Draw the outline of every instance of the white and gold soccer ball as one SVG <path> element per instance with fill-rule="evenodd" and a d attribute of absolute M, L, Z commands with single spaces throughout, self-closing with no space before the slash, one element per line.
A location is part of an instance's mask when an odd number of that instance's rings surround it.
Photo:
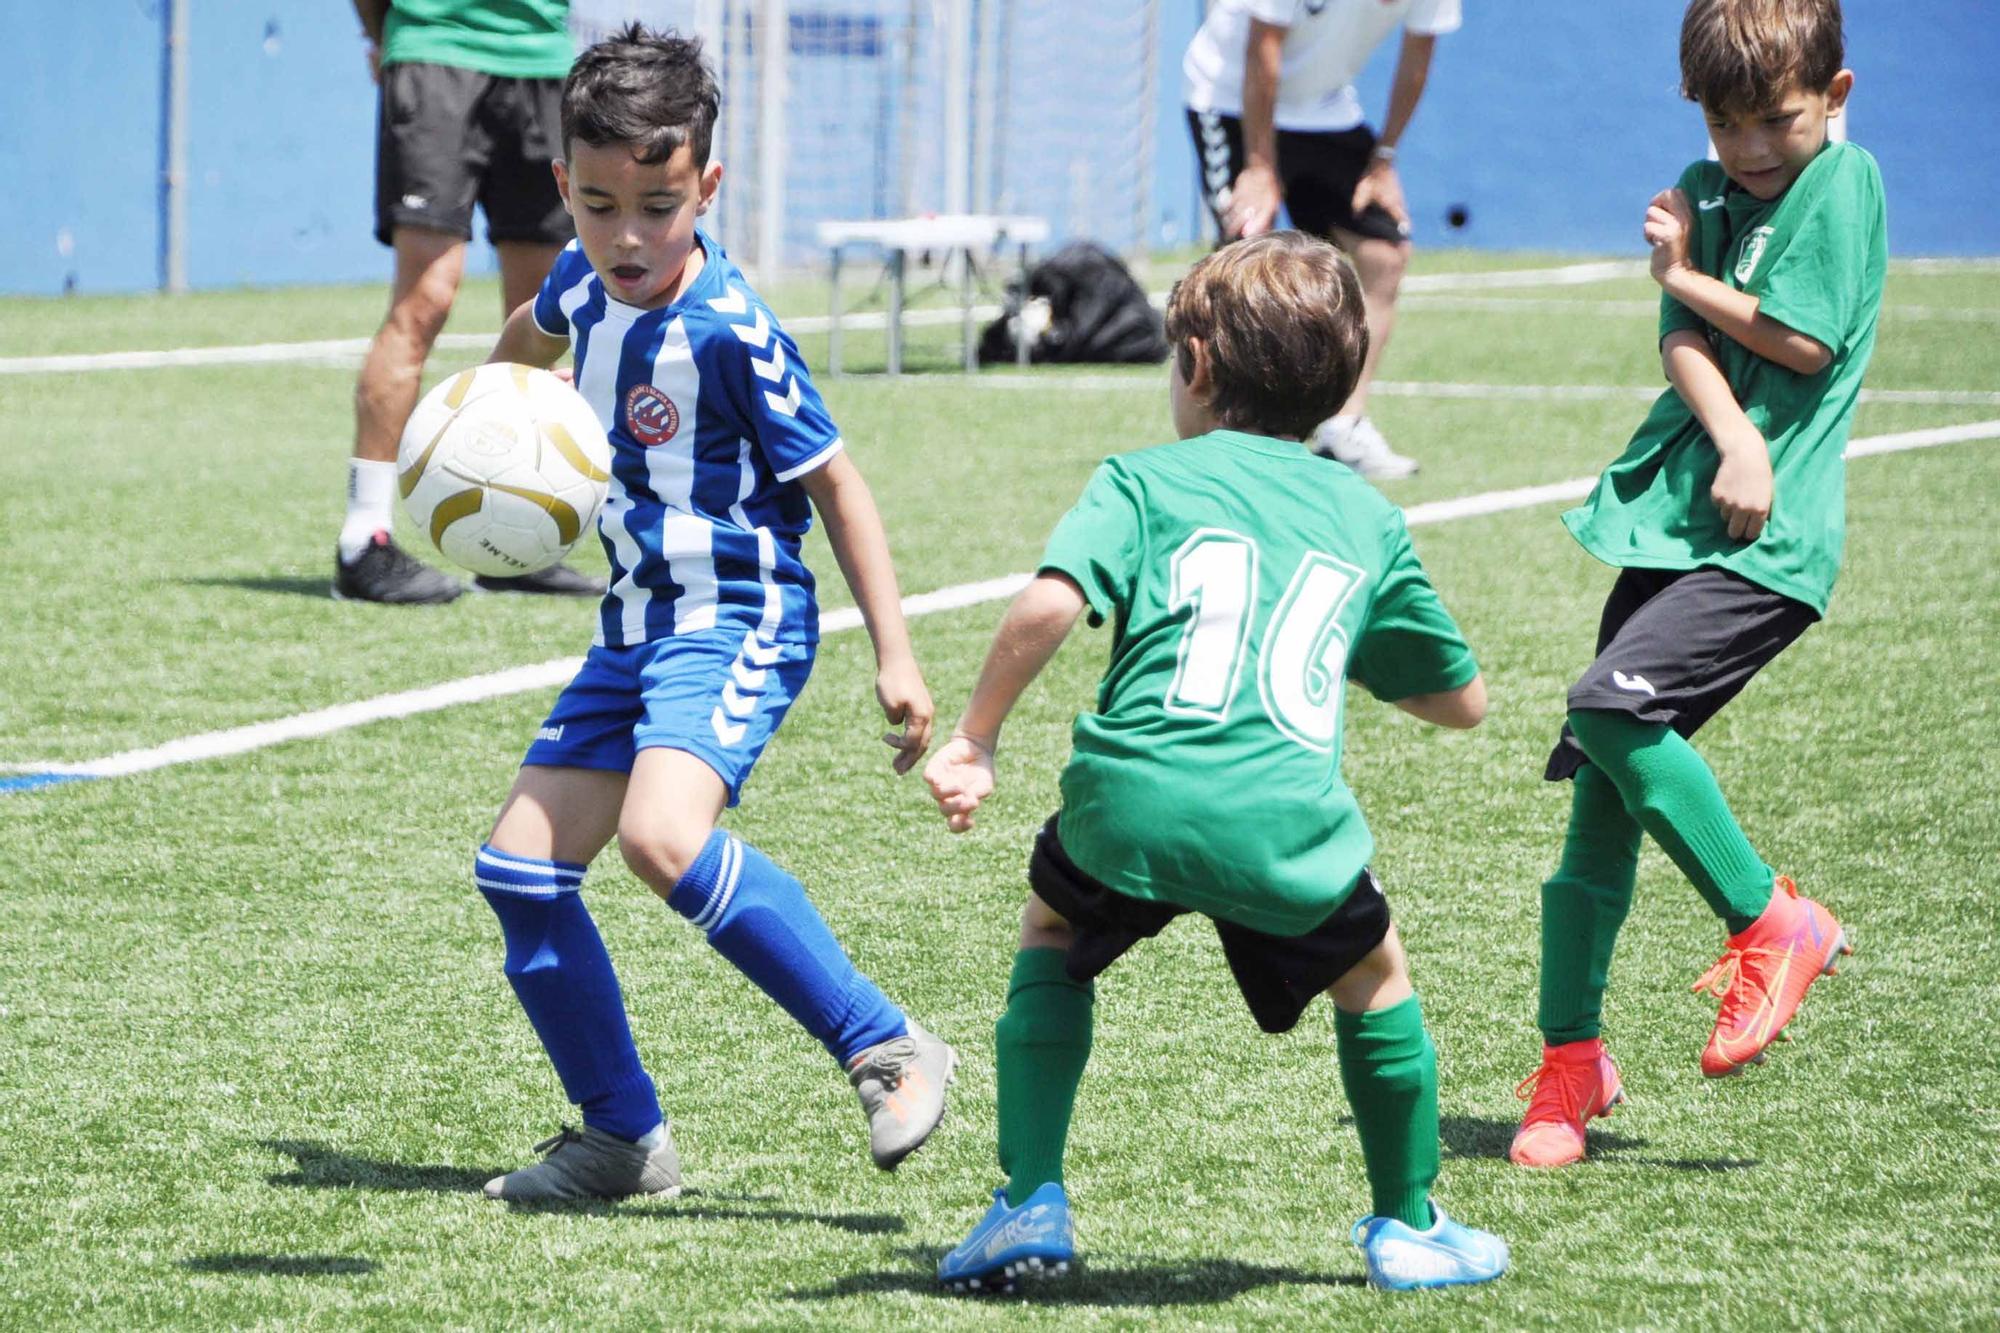
<path fill-rule="evenodd" d="M 417 406 L 403 431 L 398 454 L 398 486 L 407 512 L 446 559 L 476 574 L 507 576 L 536 572 L 557 563 L 592 528 L 607 491 L 612 451 L 603 428 L 583 397 L 552 372 L 517 364 L 493 363 L 462 371 L 436 386 Z"/>

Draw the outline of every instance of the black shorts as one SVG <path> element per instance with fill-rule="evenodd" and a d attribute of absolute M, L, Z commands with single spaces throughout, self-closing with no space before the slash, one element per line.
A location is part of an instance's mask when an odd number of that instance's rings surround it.
<path fill-rule="evenodd" d="M 1364 869 L 1347 898 L 1316 928 L 1300 936 L 1274 936 L 1220 919 L 1212 919 L 1234 977 L 1258 1025 L 1266 1032 L 1283 1033 L 1294 1027 L 1310 1002 L 1375 949 L 1385 937 L 1391 922 L 1387 902 L 1372 874 Z M 1191 909 L 1125 895 L 1099 882 L 1074 865 L 1060 844 L 1054 815 L 1037 835 L 1029 866 L 1028 881 L 1039 898 L 1072 925 L 1076 937 L 1064 960 L 1067 974 L 1079 982 L 1092 980 L 1141 940 L 1157 935 L 1169 922 Z"/>
<path fill-rule="evenodd" d="M 395 228 L 409 224 L 470 239 L 475 202 L 487 215 L 489 241 L 564 244 L 575 234 L 553 179 L 552 162 L 561 156 L 560 109 L 562 79 L 503 78 L 453 66 L 399 62 L 382 67 L 378 112 L 375 235 L 382 244 L 391 244 Z"/>
<path fill-rule="evenodd" d="M 1372 203 L 1357 216 L 1351 208 L 1354 191 L 1370 162 L 1377 135 L 1364 124 L 1351 130 L 1330 132 L 1277 131 L 1278 168 L 1286 209 L 1295 228 L 1330 240 L 1337 229 L 1374 239 L 1396 242 L 1407 240 L 1407 231 L 1386 210 Z M 1220 231 L 1223 226 L 1224 196 L 1245 165 L 1240 119 L 1233 116 L 1190 110 L 1186 113 L 1197 153 L 1204 197 Z"/>
<path fill-rule="evenodd" d="M 1750 679 L 1820 618 L 1811 607 L 1722 569 L 1655 570 L 1623 568 L 1606 601 L 1601 618 L 1596 659 L 1568 693 L 1567 708 L 1627 712 L 1640 720 L 1668 724 L 1683 737 L 1691 736 L 1749 683 Z M 1567 780 L 1588 761 L 1566 722 L 1544 773 L 1549 781 Z"/>

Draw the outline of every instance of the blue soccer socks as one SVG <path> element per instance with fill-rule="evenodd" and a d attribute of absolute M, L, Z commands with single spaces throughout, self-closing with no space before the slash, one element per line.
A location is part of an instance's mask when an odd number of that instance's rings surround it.
<path fill-rule="evenodd" d="M 516 856 L 482 844 L 475 860 L 475 882 L 500 920 L 506 947 L 504 971 L 572 1102 L 579 1104 L 585 1125 L 635 1143 L 664 1122 L 655 1087 L 639 1060 L 616 976 L 601 937 L 579 894 L 585 865 Z"/>
<path fill-rule="evenodd" d="M 717 828 L 669 894 L 667 905 L 705 931 L 709 943 L 823 1044 L 844 1068 L 870 1047 L 907 1034 L 905 1017 L 866 976 L 855 968 L 806 895 L 799 882 L 745 842 Z"/>

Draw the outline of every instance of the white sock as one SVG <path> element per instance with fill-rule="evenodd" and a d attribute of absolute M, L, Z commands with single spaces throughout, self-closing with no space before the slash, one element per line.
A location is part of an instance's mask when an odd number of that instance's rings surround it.
<path fill-rule="evenodd" d="M 667 1136 L 667 1127 L 665 1121 L 636 1140 L 636 1145 L 649 1152 L 664 1142 Z"/>
<path fill-rule="evenodd" d="M 392 530 L 396 470 L 393 462 L 351 458 L 346 517 L 337 541 L 340 559 L 349 564 L 358 558 L 375 534 Z"/>

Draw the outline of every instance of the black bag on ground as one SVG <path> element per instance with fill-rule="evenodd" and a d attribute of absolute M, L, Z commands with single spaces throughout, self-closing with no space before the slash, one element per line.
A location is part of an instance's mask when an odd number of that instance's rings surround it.
<path fill-rule="evenodd" d="M 1126 266 L 1112 252 L 1092 241 L 1072 241 L 1029 270 L 1025 296 L 1017 279 L 1009 283 L 1005 312 L 984 330 L 977 353 L 981 364 L 1016 361 L 1017 339 L 1023 309 L 1034 297 L 1048 302 L 1048 326 L 1033 335 L 1029 358 L 1034 363 L 1159 363 L 1168 355 L 1162 319 Z"/>

